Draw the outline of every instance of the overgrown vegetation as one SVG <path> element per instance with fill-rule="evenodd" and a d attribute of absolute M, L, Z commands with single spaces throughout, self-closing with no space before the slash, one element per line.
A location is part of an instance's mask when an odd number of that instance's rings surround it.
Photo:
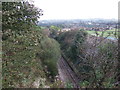
<path fill-rule="evenodd" d="M 42 10 L 37 8 L 32 4 L 28 3 L 30 2 L 20 1 L 22 2 L 3 2 L 2 5 L 2 30 L 3 34 L 2 39 L 2 74 L 3 78 L 2 79 L 2 84 L 3 88 L 14 87 L 12 88 L 31 87 L 39 88 L 50 87 L 55 88 L 64 87 L 63 83 L 59 80 L 56 80 L 56 75 L 58 75 L 57 62 L 60 58 L 61 56 L 61 52 L 69 63 L 79 78 L 80 82 L 79 83 L 80 87 L 98 88 L 102 87 L 107 88 L 113 88 L 119 86 L 119 65 L 120 67 L 119 61 L 117 56 L 118 54 L 118 43 L 115 41 L 107 40 L 106 38 L 111 35 L 112 37 L 116 37 L 116 41 L 118 38 L 117 37 L 118 33 L 116 32 L 110 31 L 104 32 L 106 31 L 98 31 L 100 32 L 95 31 L 95 36 L 89 35 L 94 33 L 92 32 L 94 31 L 89 31 L 85 32 L 84 30 L 77 30 L 72 29 L 71 31 L 67 31 L 65 32 L 60 30 L 60 27 L 64 27 L 64 25 L 58 27 L 53 25 L 46 27 L 41 27 L 37 26 L 37 20 L 42 14 L 43 16 L 43 12 Z M 69 88 L 73 88 L 73 87 L 72 83 L 67 83 L 65 87 Z"/>
<path fill-rule="evenodd" d="M 80 50 L 82 46 L 83 48 L 83 42 L 85 41 L 87 33 L 83 32 L 85 31 L 80 30 L 76 30 L 74 31 L 70 31 L 61 33 L 58 37 L 57 39 L 61 45 L 61 48 L 65 55 L 71 59 L 74 64 L 79 57 L 79 55 L 82 55 L 82 52 Z"/>
<path fill-rule="evenodd" d="M 117 82 L 116 76 L 117 62 L 117 53 L 118 49 L 117 42 L 112 41 L 102 37 L 102 34 L 100 35 L 101 37 L 93 36 L 89 35 L 85 32 L 80 30 L 72 30 L 74 31 L 63 32 L 63 33 L 59 35 L 57 40 L 60 42 L 62 51 L 69 62 L 72 66 L 77 75 L 79 76 L 80 80 L 80 87 L 100 87 L 111 88 L 116 87 L 115 83 Z"/>
<path fill-rule="evenodd" d="M 3 49 L 2 50 L 3 55 L 2 56 L 2 71 L 3 80 L 2 78 L 3 83 L 2 84 L 3 88 L 12 87 L 17 88 L 15 87 L 45 87 L 47 84 L 49 87 L 49 83 L 51 80 L 54 81 L 54 78 L 57 74 L 57 60 L 59 59 L 60 55 L 60 50 L 59 45 L 55 40 L 51 39 L 46 35 L 43 33 L 42 29 L 41 29 L 36 26 L 37 19 L 41 14 L 42 16 L 42 11 L 34 7 L 34 5 L 29 3 L 30 2 L 26 2 L 20 1 L 22 2 L 6 2 L 2 3 L 3 15 L 3 27 L 2 32 L 3 30 L 2 45 Z M 36 80 L 39 80 L 39 82 L 37 83 Z M 35 82 L 36 83 L 39 85 L 36 86 Z M 50 80 L 49 77 L 52 77 Z"/>

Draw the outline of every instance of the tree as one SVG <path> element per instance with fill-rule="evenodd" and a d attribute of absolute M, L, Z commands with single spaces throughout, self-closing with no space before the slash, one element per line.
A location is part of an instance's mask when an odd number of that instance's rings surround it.
<path fill-rule="evenodd" d="M 87 36 L 85 33 L 81 32 L 76 32 L 75 34 L 75 31 L 67 31 L 69 32 L 64 32 L 60 34 L 57 40 L 60 42 L 62 51 L 63 52 L 66 59 L 73 68 L 73 69 L 79 77 L 80 79 L 81 88 L 82 86 L 83 88 L 85 83 L 87 85 L 84 87 L 105 87 L 107 88 L 116 87 L 115 84 L 117 81 L 115 78 L 116 74 L 118 72 L 117 77 L 118 77 L 117 79 L 119 80 L 119 65 L 117 60 L 118 46 L 116 41 L 111 41 L 113 40 L 106 39 L 109 35 L 107 37 L 103 37 L 103 35 L 105 31 L 102 32 L 101 35 L 96 31 L 96 36 L 90 35 L 88 34 Z M 117 71 L 116 73 L 116 69 L 116 67 L 118 71 Z M 72 65 L 71 63 L 72 60 Z"/>
<path fill-rule="evenodd" d="M 2 26 L 3 36 L 3 40 L 7 39 L 10 35 L 9 34 L 12 30 L 12 32 L 16 32 L 20 34 L 22 30 L 23 31 L 26 32 L 33 29 L 32 27 L 34 27 L 34 26 L 37 22 L 37 20 L 42 14 L 43 16 L 42 11 L 42 10 L 37 8 L 32 4 L 31 4 L 28 2 L 20 1 L 22 2 L 3 2 L 2 5 Z"/>
<path fill-rule="evenodd" d="M 58 33 L 60 29 L 61 28 L 59 28 L 56 26 L 51 25 L 49 29 L 50 29 L 50 37 L 55 38 L 56 38 Z"/>
<path fill-rule="evenodd" d="M 49 72 L 54 78 L 57 73 L 57 61 L 59 58 L 60 54 L 60 50 L 59 45 L 55 40 L 51 39 L 45 35 L 43 33 L 41 29 L 36 26 L 37 18 L 41 16 L 42 14 L 42 10 L 40 10 L 34 7 L 34 5 L 29 3 L 30 2 L 25 2 L 21 1 L 23 2 L 3 2 L 3 14 L 2 12 L 3 17 L 3 21 L 2 25 L 3 29 L 2 28 L 3 33 L 2 49 L 2 84 L 3 88 L 13 87 L 16 88 L 18 87 L 19 88 L 23 87 L 26 88 L 34 87 L 34 84 L 36 80 L 38 81 L 39 79 L 39 87 L 44 87 L 46 84 L 45 80 L 42 79 L 46 79 L 46 81 L 49 82 L 47 79 L 48 79 L 47 75 L 49 70 Z M 45 66 L 47 66 L 47 72 Z"/>

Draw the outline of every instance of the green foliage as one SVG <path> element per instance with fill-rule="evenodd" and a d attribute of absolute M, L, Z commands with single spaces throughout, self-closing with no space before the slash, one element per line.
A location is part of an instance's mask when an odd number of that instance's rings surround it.
<path fill-rule="evenodd" d="M 99 46 L 98 49 L 98 54 L 99 58 L 97 60 L 98 64 L 96 68 L 96 77 L 97 83 L 100 83 L 100 86 L 108 88 L 114 87 L 114 84 L 112 84 L 116 82 L 115 76 L 117 65 L 117 57 L 118 53 L 117 51 L 118 47 L 117 43 L 113 42 L 108 42 L 106 43 L 105 43 Z"/>
<path fill-rule="evenodd" d="M 61 45 L 61 48 L 66 56 L 70 58 L 69 59 L 73 61 L 74 62 L 76 62 L 78 58 L 78 55 L 83 53 L 80 51 L 80 48 L 84 47 L 83 46 L 83 44 L 86 38 L 87 34 L 88 33 L 84 33 L 86 32 L 79 30 L 75 30 L 77 31 L 70 31 L 61 33 L 57 39 Z"/>
<path fill-rule="evenodd" d="M 61 29 L 60 28 L 56 26 L 51 25 L 50 28 L 51 29 L 53 29 L 57 31 Z"/>
<path fill-rule="evenodd" d="M 36 57 L 36 53 L 41 51 L 39 47 L 36 44 L 38 43 L 34 41 L 39 37 L 40 39 L 39 35 L 40 37 L 41 35 L 37 33 L 35 35 L 35 31 L 33 35 L 33 33 L 29 34 L 31 33 L 22 36 L 18 35 L 20 36 L 12 36 L 7 40 L 3 41 L 3 59 L 2 63 L 3 69 L 3 87 L 20 87 L 25 86 L 22 84 L 26 84 L 22 82 L 25 80 L 27 80 L 28 84 L 32 83 L 34 80 L 36 76 L 37 78 L 40 74 L 41 75 L 40 77 L 44 77 L 45 79 L 45 74 L 42 69 L 44 69 L 41 66 L 41 62 L 39 58 Z"/>
<path fill-rule="evenodd" d="M 104 81 L 106 82 L 103 82 L 104 87 L 107 88 L 111 88 L 116 87 L 114 85 L 115 79 L 110 77 L 111 78 L 108 78 Z"/>
<path fill-rule="evenodd" d="M 50 84 L 50 88 L 55 88 L 59 90 L 59 88 L 64 88 L 63 82 L 59 80 L 55 80 L 57 81 L 55 82 L 51 85 Z"/>
<path fill-rule="evenodd" d="M 116 44 L 113 42 L 109 42 L 105 44 L 98 47 L 99 48 L 99 52 L 104 55 L 106 56 L 106 58 L 110 60 L 111 59 L 115 58 L 114 54 L 115 56 L 115 52 L 117 55 L 116 49 L 117 51 L 117 44 Z"/>
<path fill-rule="evenodd" d="M 66 83 L 66 88 L 73 88 L 73 84 L 71 83 Z"/>
<path fill-rule="evenodd" d="M 29 2 L 25 2 L 21 1 L 22 2 L 3 2 L 2 5 L 2 27 L 3 35 L 2 39 L 4 40 L 8 39 L 12 31 L 15 31 L 17 35 L 18 34 L 22 34 L 21 33 L 20 31 L 24 31 L 26 34 L 29 30 L 33 30 L 33 28 L 37 21 L 37 18 L 41 16 L 42 14 L 42 10 L 37 8 L 32 4 L 29 4 Z"/>
<path fill-rule="evenodd" d="M 87 85 L 91 84 L 87 81 L 84 81 L 80 82 L 80 87 L 85 88 L 89 86 Z"/>
<path fill-rule="evenodd" d="M 82 30 L 79 31 L 70 31 L 61 33 L 57 39 L 60 42 L 63 53 L 67 58 L 66 59 L 71 63 L 72 61 L 73 68 L 75 72 L 79 75 L 80 81 L 80 86 L 83 87 L 90 87 L 94 88 L 99 87 L 103 87 L 110 88 L 115 87 L 114 83 L 116 82 L 115 77 L 116 70 L 117 64 L 117 58 L 118 52 L 117 54 L 118 48 L 117 43 L 109 40 L 105 40 L 104 42 L 106 43 L 101 43 L 99 42 L 101 38 L 102 37 L 95 38 L 97 37 L 86 39 L 87 34 Z M 99 46 L 98 46 L 93 45 L 98 43 L 98 42 L 100 43 Z M 93 41 L 96 39 L 96 42 Z M 90 40 L 92 41 L 87 41 Z M 74 68 L 75 66 L 75 70 Z"/>
<path fill-rule="evenodd" d="M 119 30 L 107 30 L 105 31 L 97 31 L 98 36 L 101 36 L 102 34 L 102 37 L 106 37 L 109 36 L 115 38 L 116 38 L 116 35 L 118 39 L 118 34 L 119 36 L 118 31 Z M 89 34 L 92 35 L 96 35 L 96 31 L 85 31 Z"/>
<path fill-rule="evenodd" d="M 88 73 L 89 78 L 87 79 L 89 83 L 89 87 L 100 87 L 111 88 L 115 87 L 114 84 L 116 82 L 115 77 L 117 62 L 117 44 L 116 42 L 108 41 L 104 42 L 106 43 L 101 43 L 99 46 L 95 47 L 97 51 L 97 54 L 93 57 L 94 56 L 89 56 L 88 61 L 89 65 L 93 68 L 91 71 L 91 73 Z"/>
<path fill-rule="evenodd" d="M 53 39 L 48 38 L 44 38 L 41 42 L 41 44 L 42 52 L 38 55 L 42 60 L 43 64 L 47 65 L 48 67 L 48 71 L 50 71 L 52 76 L 55 76 L 57 73 L 57 67 L 56 69 L 57 65 L 58 64 L 56 64 L 58 59 L 60 58 L 60 51 L 59 44 Z"/>
<path fill-rule="evenodd" d="M 38 31 L 33 31 L 31 32 L 26 34 L 22 36 L 20 35 L 13 37 L 15 36 L 10 36 L 12 37 L 7 40 L 3 41 L 3 77 L 3 87 L 14 87 L 18 86 L 16 85 L 17 83 L 19 88 L 20 83 L 25 84 L 21 82 L 25 81 L 24 80 L 25 78 L 30 85 L 30 82 L 32 83 L 34 80 L 34 78 L 39 77 L 46 78 L 45 75 L 46 72 L 43 71 L 44 67 L 41 66 L 47 65 L 48 68 L 47 69 L 53 77 L 57 74 L 57 60 L 59 59 L 60 55 L 60 51 L 59 44 L 54 40 L 47 37 L 45 37 Z M 30 81 L 28 80 L 32 80 Z"/>
<path fill-rule="evenodd" d="M 57 37 L 58 32 L 60 29 L 61 28 L 51 25 L 53 26 L 50 26 L 49 30 L 50 28 L 50 37 L 55 38 Z"/>
<path fill-rule="evenodd" d="M 41 16 L 39 15 L 42 15 L 42 10 L 37 8 L 32 4 L 29 4 L 29 2 L 25 2 L 21 1 L 22 2 L 3 2 L 2 5 L 2 21 L 3 31 L 5 31 L 9 29 L 18 31 L 18 30 L 20 31 L 32 29 L 30 28 L 35 25 L 33 24 L 36 24 L 37 18 Z M 18 22 L 20 23 L 17 23 Z"/>
<path fill-rule="evenodd" d="M 27 2 L 4 2 L 3 5 L 2 10 L 3 8 L 3 21 L 2 26 L 3 24 L 3 29 L 2 46 L 3 44 L 2 51 L 2 72 L 3 80 L 2 84 L 3 88 L 12 87 L 32 87 L 33 84 L 37 78 L 41 78 L 40 81 L 44 78 L 46 78 L 46 81 L 48 77 L 46 75 L 47 72 L 45 67 L 43 66 L 46 65 L 47 65 L 48 68 L 47 69 L 51 74 L 54 77 L 57 73 L 57 60 L 59 59 L 60 55 L 60 51 L 59 44 L 54 40 L 49 38 L 43 34 L 43 32 L 40 27 L 36 26 L 35 23 L 37 22 L 37 18 L 41 15 L 41 11 L 34 7 L 34 5 L 30 4 Z M 42 86 L 46 84 L 45 80 L 43 83 L 42 80 L 40 83 L 41 85 L 39 86 L 44 87 Z"/>

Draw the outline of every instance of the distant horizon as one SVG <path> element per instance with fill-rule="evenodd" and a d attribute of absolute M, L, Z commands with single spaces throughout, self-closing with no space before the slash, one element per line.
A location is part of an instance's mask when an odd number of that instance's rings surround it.
<path fill-rule="evenodd" d="M 93 19 L 91 20 L 96 19 L 103 19 L 106 20 L 104 19 L 109 20 L 115 19 L 113 20 L 118 20 L 118 16 L 117 18 L 99 18 L 101 17 L 96 18 L 46 18 L 48 19 L 44 18 L 43 19 L 44 13 L 43 16 L 40 16 L 39 20 L 68 20 L 79 19 L 83 20 L 84 19 L 84 20 Z"/>
<path fill-rule="evenodd" d="M 114 18 L 107 19 L 105 18 L 84 18 L 86 19 L 82 18 L 78 18 L 74 19 L 75 18 L 71 19 L 41 19 L 42 15 L 38 21 L 39 21 L 43 20 L 41 21 L 46 20 L 113 20 L 118 21 L 118 19 Z"/>

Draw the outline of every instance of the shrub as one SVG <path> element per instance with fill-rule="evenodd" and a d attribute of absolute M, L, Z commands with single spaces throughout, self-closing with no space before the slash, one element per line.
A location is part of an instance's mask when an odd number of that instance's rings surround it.
<path fill-rule="evenodd" d="M 60 44 L 61 44 L 61 48 L 66 56 L 70 58 L 68 59 L 70 59 L 74 62 L 76 62 L 77 59 L 79 54 L 83 52 L 79 52 L 81 51 L 78 49 L 82 48 L 82 46 L 86 38 L 87 35 L 88 34 L 83 31 L 79 30 L 74 30 L 72 31 L 64 32 L 59 35 L 57 39 Z"/>
<path fill-rule="evenodd" d="M 44 67 L 43 68 L 44 62 L 48 67 L 50 69 L 48 69 L 52 74 L 53 76 L 57 74 L 57 60 L 59 59 L 60 53 L 59 45 L 56 41 L 44 36 L 38 31 L 33 31 L 28 33 L 24 33 L 21 35 L 17 35 L 17 36 L 13 34 L 13 36 L 10 36 L 10 38 L 4 41 L 3 42 L 3 63 L 2 61 L 3 70 L 2 75 L 3 73 L 3 87 L 30 87 L 34 80 L 39 77 L 44 78 L 46 78 L 46 72 L 43 71 Z M 36 56 L 38 55 L 41 55 L 41 57 Z M 41 43 L 44 42 L 46 43 Z"/>

